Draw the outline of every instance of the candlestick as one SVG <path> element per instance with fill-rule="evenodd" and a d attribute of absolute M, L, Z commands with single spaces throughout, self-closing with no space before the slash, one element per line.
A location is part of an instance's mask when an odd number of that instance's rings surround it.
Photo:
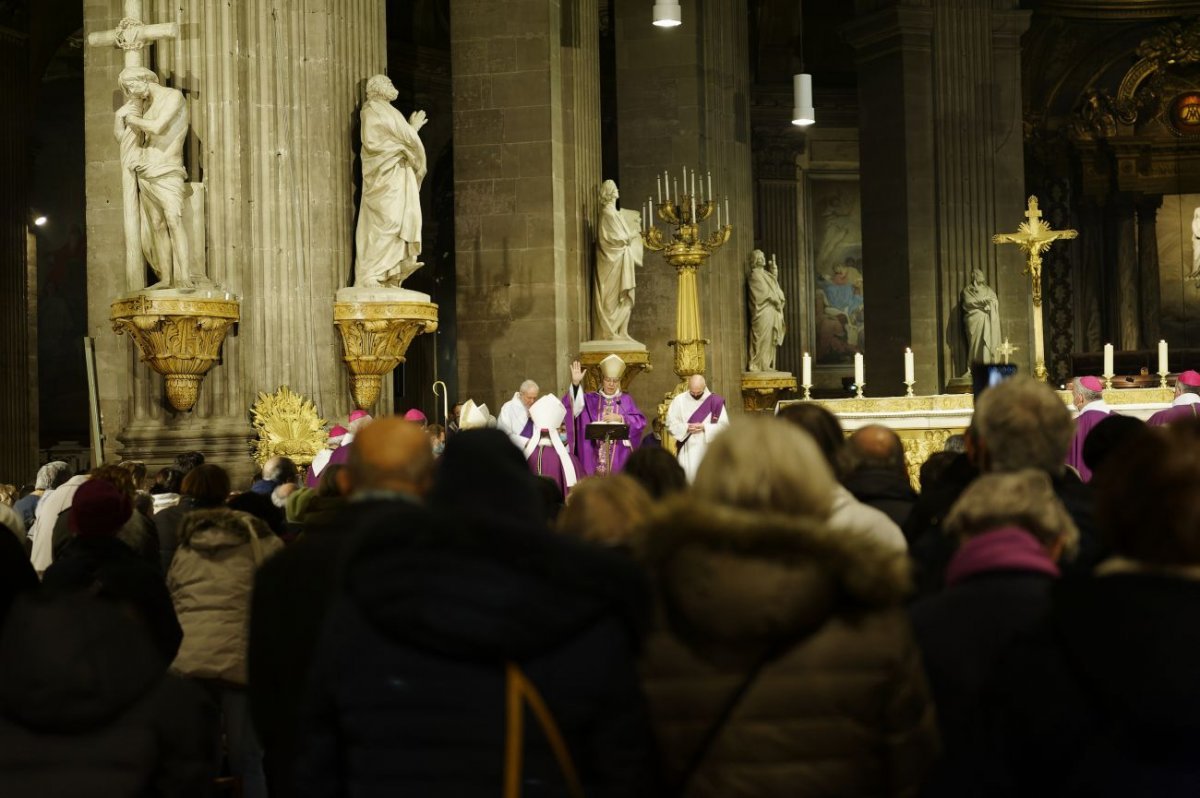
<path fill-rule="evenodd" d="M 858 396 L 862 396 L 861 387 L 864 382 L 864 365 L 862 353 L 854 353 L 854 371 L 855 383 L 858 388 Z"/>
<path fill-rule="evenodd" d="M 676 180 L 672 178 L 673 188 L 672 192 L 673 196 L 672 202 L 675 204 L 679 204 L 678 184 Z"/>
<path fill-rule="evenodd" d="M 802 384 L 806 389 L 812 386 L 812 359 L 808 352 L 804 352 L 802 358 Z"/>
<path fill-rule="evenodd" d="M 696 199 L 694 194 L 690 197 L 691 205 L 691 223 L 696 224 L 697 223 L 696 210 Z"/>
<path fill-rule="evenodd" d="M 657 189 L 658 203 L 661 204 L 662 202 L 662 183 L 661 176 L 656 178 Z"/>
<path fill-rule="evenodd" d="M 915 382 L 915 367 L 914 356 L 911 348 L 906 348 L 904 355 L 904 372 L 905 376 L 904 380 L 905 384 L 910 384 Z"/>
<path fill-rule="evenodd" d="M 666 201 L 670 204 L 672 200 L 671 193 L 671 187 L 668 172 L 664 169 L 663 178 L 664 190 L 666 193 Z"/>

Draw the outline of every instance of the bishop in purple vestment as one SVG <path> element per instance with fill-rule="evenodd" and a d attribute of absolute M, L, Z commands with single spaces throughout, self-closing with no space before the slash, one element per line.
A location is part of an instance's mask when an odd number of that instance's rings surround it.
<path fill-rule="evenodd" d="M 1193 370 L 1183 371 L 1176 379 L 1175 396 L 1170 407 L 1154 414 L 1146 421 L 1149 426 L 1164 426 L 1188 419 L 1200 417 L 1200 373 Z"/>
<path fill-rule="evenodd" d="M 543 396 L 532 405 L 529 410 L 532 432 L 523 449 L 530 468 L 534 474 L 554 480 L 565 498 L 581 474 L 582 468 L 575 457 L 569 450 L 568 445 L 573 437 L 568 425 L 565 442 L 560 436 L 559 430 L 564 424 L 568 410 L 565 404 L 552 396 Z"/>
<path fill-rule="evenodd" d="M 631 453 L 640 443 L 648 422 L 630 395 L 621 392 L 621 381 L 625 368 L 624 362 L 617 355 L 610 355 L 601 362 L 601 391 L 585 393 L 580 385 L 585 373 L 577 360 L 572 365 L 572 387 L 563 402 L 571 408 L 574 421 L 572 452 L 576 455 L 585 475 L 594 475 L 600 467 L 603 442 L 587 440 L 586 429 L 589 424 L 604 421 L 627 424 L 629 429 L 628 439 L 612 443 L 608 470 L 610 474 L 622 470 Z"/>
<path fill-rule="evenodd" d="M 1092 473 L 1083 460 L 1083 449 L 1087 436 L 1095 426 L 1105 419 L 1113 411 L 1103 400 L 1104 383 L 1098 378 L 1093 376 L 1078 377 L 1074 382 L 1073 402 L 1079 413 L 1075 421 L 1075 429 L 1067 459 L 1067 464 L 1075 468 L 1084 482 L 1090 481 Z"/>

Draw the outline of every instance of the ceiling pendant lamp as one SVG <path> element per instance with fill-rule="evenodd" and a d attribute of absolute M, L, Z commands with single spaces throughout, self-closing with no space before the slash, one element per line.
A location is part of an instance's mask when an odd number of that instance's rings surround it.
<path fill-rule="evenodd" d="M 793 105 L 792 124 L 798 126 L 808 126 L 815 123 L 815 111 L 813 106 L 812 79 L 811 74 L 801 73 L 793 76 Z"/>
<path fill-rule="evenodd" d="M 681 25 L 681 8 L 678 0 L 658 0 L 653 7 L 653 25 L 661 27 L 673 27 Z"/>

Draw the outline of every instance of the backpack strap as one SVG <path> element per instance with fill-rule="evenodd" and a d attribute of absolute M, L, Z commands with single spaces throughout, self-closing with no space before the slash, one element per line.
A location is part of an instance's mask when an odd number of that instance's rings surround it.
<path fill-rule="evenodd" d="M 574 798 L 584 798 L 584 792 L 568 748 L 554 719 L 538 690 L 515 663 L 509 662 L 506 666 L 506 731 L 504 777 L 504 798 L 520 798 L 523 763 L 524 705 L 528 703 L 561 769 L 570 795 Z"/>

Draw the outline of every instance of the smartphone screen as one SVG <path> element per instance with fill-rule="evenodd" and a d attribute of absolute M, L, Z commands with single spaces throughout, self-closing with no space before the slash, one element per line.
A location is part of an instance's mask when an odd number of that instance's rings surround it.
<path fill-rule="evenodd" d="M 984 363 L 972 365 L 972 375 L 973 393 L 976 400 L 987 389 L 1015 376 L 1018 368 L 1016 364 L 988 364 Z"/>

